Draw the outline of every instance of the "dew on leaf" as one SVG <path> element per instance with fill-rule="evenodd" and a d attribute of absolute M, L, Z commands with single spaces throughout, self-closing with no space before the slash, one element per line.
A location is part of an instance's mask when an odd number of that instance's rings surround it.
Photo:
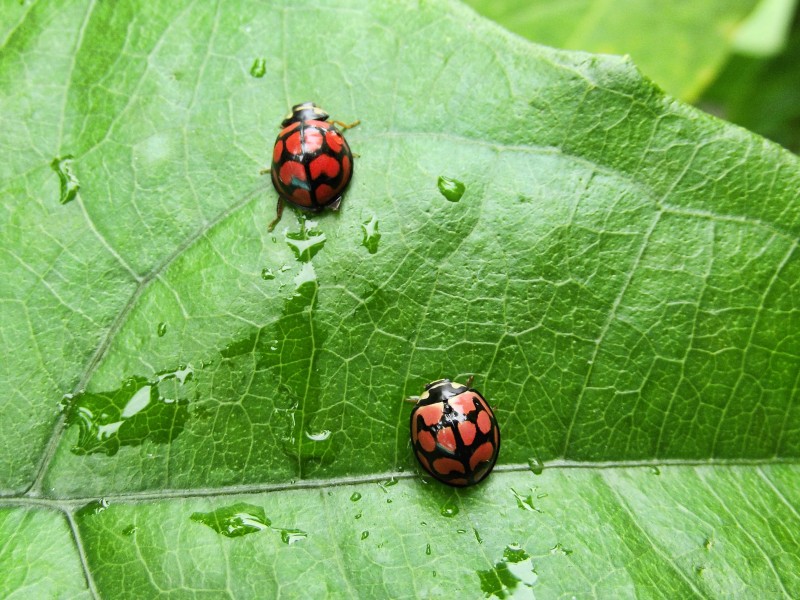
<path fill-rule="evenodd" d="M 445 517 L 450 518 L 455 517 L 459 512 L 459 508 L 454 504 L 449 502 L 442 506 L 440 510 L 440 514 Z"/>
<path fill-rule="evenodd" d="M 544 463 L 540 458 L 536 457 L 532 457 L 528 459 L 528 464 L 530 469 L 534 475 L 542 475 L 544 468 Z"/>
<path fill-rule="evenodd" d="M 362 512 L 364 511 L 360 511 L 355 515 L 355 519 L 357 519 L 357 520 L 362 518 Z"/>
<path fill-rule="evenodd" d="M 364 540 L 368 538 L 369 534 L 369 532 L 365 530 L 366 531 L 362 531 L 361 536 L 361 540 Z"/>
<path fill-rule="evenodd" d="M 92 516 L 100 513 L 106 510 L 111 504 L 104 498 L 87 503 L 76 511 L 76 516 L 81 517 Z"/>
<path fill-rule="evenodd" d="M 441 194 L 450 202 L 459 202 L 465 191 L 465 186 L 461 181 L 444 176 L 439 176 L 438 181 L 438 188 Z"/>
<path fill-rule="evenodd" d="M 51 164 L 51 168 L 57 173 L 60 183 L 60 195 L 59 200 L 60 204 L 65 204 L 73 200 L 76 196 L 80 188 L 80 184 L 76 176 L 72 171 L 72 155 L 65 155 L 67 156 L 54 158 Z"/>
<path fill-rule="evenodd" d="M 298 529 L 281 529 L 281 539 L 286 545 L 291 545 L 307 538 L 307 533 Z"/>
<path fill-rule="evenodd" d="M 370 254 L 375 254 L 378 249 L 379 242 L 381 238 L 378 227 L 379 223 L 376 217 L 374 215 L 370 220 L 362 223 L 363 234 L 362 245 L 367 249 Z"/>
<path fill-rule="evenodd" d="M 130 536 L 134 534 L 138 529 L 139 528 L 132 524 L 122 530 L 122 534 L 128 536 Z"/>
<path fill-rule="evenodd" d="M 275 278 L 275 274 L 270 268 L 264 267 L 261 272 L 261 278 L 264 280 L 274 280 Z"/>
<path fill-rule="evenodd" d="M 570 555 L 574 552 L 569 549 L 563 547 L 562 543 L 557 543 L 554 547 L 550 549 L 550 554 L 554 555 L 558 554 L 568 556 L 566 555 Z"/>
<path fill-rule="evenodd" d="M 299 232 L 289 232 L 285 233 L 285 241 L 294 254 L 296 259 L 301 262 L 309 262 L 324 246 L 326 242 L 326 238 L 325 234 L 314 229 L 316 223 L 312 221 L 308 221 L 302 217 L 300 221 L 301 228 Z"/>
<path fill-rule="evenodd" d="M 511 488 L 512 493 L 516 499 L 518 507 L 524 510 L 532 512 L 542 512 L 534 506 L 532 495 L 524 496 L 520 494 L 515 490 Z"/>
<path fill-rule="evenodd" d="M 267 517 L 263 508 L 247 503 L 240 502 L 226 507 L 222 507 L 210 512 L 196 512 L 191 515 L 191 520 L 206 525 L 218 533 L 230 538 L 239 537 L 267 529 L 271 523 Z"/>
<path fill-rule="evenodd" d="M 134 446 L 142 444 L 146 440 L 156 443 L 168 443 L 183 431 L 188 415 L 189 394 L 185 384 L 191 380 L 193 372 L 192 366 L 181 367 L 160 373 L 154 378 L 148 379 L 138 376 L 127 378 L 119 389 L 97 393 L 82 392 L 69 399 L 65 408 L 67 428 L 77 424 L 79 430 L 78 441 L 70 450 L 79 455 L 103 453 L 109 456 L 115 455 L 121 446 Z"/>
<path fill-rule="evenodd" d="M 426 546 L 426 549 L 425 554 L 427 555 L 431 555 L 432 552 L 430 543 L 429 542 Z"/>
<path fill-rule="evenodd" d="M 158 337 L 163 337 L 167 332 L 167 324 L 164 322 L 160 322 L 157 327 L 157 333 Z"/>
<path fill-rule="evenodd" d="M 250 70 L 250 74 L 255 78 L 261 78 L 265 75 L 266 71 L 266 59 L 262 58 L 256 58 L 253 63 Z"/>
<path fill-rule="evenodd" d="M 517 597 L 520 589 L 532 588 L 538 578 L 531 557 L 517 544 L 510 544 L 505 548 L 502 560 L 496 563 L 492 569 L 477 571 L 481 585 L 481 589 L 487 597 L 494 596 L 498 598 L 504 598 Z M 521 584 L 525 588 L 518 588 Z"/>
<path fill-rule="evenodd" d="M 350 497 L 350 499 L 352 502 L 356 502 L 360 500 L 362 497 L 362 496 L 359 492 L 354 492 Z"/>
<path fill-rule="evenodd" d="M 650 466 L 649 469 L 650 473 L 654 475 L 659 475 L 662 473 L 661 472 L 658 466 Z"/>

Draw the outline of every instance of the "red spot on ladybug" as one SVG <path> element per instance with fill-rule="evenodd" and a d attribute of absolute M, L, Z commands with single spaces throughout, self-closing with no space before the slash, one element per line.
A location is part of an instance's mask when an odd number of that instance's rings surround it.
<path fill-rule="evenodd" d="M 335 159 L 330 156 L 323 154 L 312 160 L 309 166 L 311 178 L 315 180 L 319 178 L 322 175 L 332 178 L 338 174 L 340 169 L 340 163 Z"/>
<path fill-rule="evenodd" d="M 293 184 L 295 179 L 302 182 L 306 181 L 306 175 L 304 167 L 300 162 L 285 162 L 279 172 L 281 181 L 288 186 Z"/>
<path fill-rule="evenodd" d="M 449 400 L 449 404 L 459 413 L 466 416 L 471 412 L 475 410 L 475 403 L 473 393 L 462 393 Z"/>
<path fill-rule="evenodd" d="M 416 414 L 420 415 L 423 419 L 425 426 L 430 427 L 439 423 L 443 413 L 443 403 L 436 403 L 423 406 L 416 410 Z"/>
<path fill-rule="evenodd" d="M 283 200 L 308 210 L 320 211 L 327 207 L 336 207 L 352 177 L 352 154 L 345 138 L 334 124 L 327 122 L 328 114 L 312 103 L 308 102 L 293 107 L 291 114 L 286 117 L 274 145 L 271 169 L 273 183 L 280 198 L 277 219 L 270 225 L 270 229 L 279 221 Z M 291 174 L 286 169 L 286 165 L 291 163 L 301 164 L 303 174 L 295 167 L 289 167 Z"/>
<path fill-rule="evenodd" d="M 454 436 L 453 431 L 449 426 L 440 430 L 436 436 L 436 440 L 438 444 L 450 452 L 455 452 L 456 448 L 456 441 Z"/>
<path fill-rule="evenodd" d="M 303 151 L 302 144 L 302 139 L 301 132 L 298 131 L 290 135 L 285 141 L 285 145 L 287 149 L 291 154 L 296 155 L 301 155 Z"/>
<path fill-rule="evenodd" d="M 284 149 L 284 144 L 282 140 L 278 140 L 275 145 L 273 151 L 273 162 L 277 163 L 279 161 Z"/>
<path fill-rule="evenodd" d="M 490 442 L 486 442 L 480 445 L 472 454 L 469 461 L 469 465 L 471 469 L 474 469 L 479 463 L 491 460 L 494 454 L 494 445 Z"/>
<path fill-rule="evenodd" d="M 428 431 L 421 431 L 418 436 L 419 443 L 424 450 L 428 452 L 432 452 L 436 446 L 436 442 L 432 434 Z"/>
<path fill-rule="evenodd" d="M 465 473 L 465 466 L 459 461 L 451 458 L 439 458 L 434 460 L 432 464 L 434 470 L 443 475 L 446 475 L 452 472 Z"/>
<path fill-rule="evenodd" d="M 310 128 L 303 131 L 303 141 L 304 145 L 303 150 L 304 153 L 314 153 L 322 147 L 323 137 L 323 133 L 318 129 L 314 128 Z"/>
<path fill-rule="evenodd" d="M 294 202 L 299 205 L 308 207 L 312 206 L 310 194 L 307 190 L 298 188 L 293 191 L 291 196 Z"/>
<path fill-rule="evenodd" d="M 343 141 L 342 136 L 338 132 L 334 131 L 330 131 L 326 137 L 326 141 L 329 147 L 334 153 L 338 154 L 342 147 Z"/>
<path fill-rule="evenodd" d="M 423 468 L 442 483 L 460 487 L 474 484 L 485 478 L 492 470 L 497 460 L 500 444 L 499 426 L 485 399 L 475 390 L 445 379 L 429 384 L 424 398 L 418 400 L 411 414 L 411 439 L 414 452 Z"/>
<path fill-rule="evenodd" d="M 462 439 L 463 443 L 468 446 L 472 444 L 475 438 L 476 434 L 476 429 L 475 425 L 471 422 L 467 421 L 463 421 L 458 424 L 458 430 Z"/>
<path fill-rule="evenodd" d="M 489 416 L 488 412 L 482 411 L 478 416 L 477 421 L 477 425 L 482 433 L 488 433 L 492 426 L 491 418 Z"/>

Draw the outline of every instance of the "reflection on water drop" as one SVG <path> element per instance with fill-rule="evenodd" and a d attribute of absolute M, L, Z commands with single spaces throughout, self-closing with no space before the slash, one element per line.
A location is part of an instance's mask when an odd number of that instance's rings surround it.
<path fill-rule="evenodd" d="M 207 513 L 196 512 L 191 515 L 191 520 L 208 526 L 218 533 L 230 538 L 239 537 L 267 529 L 271 524 L 270 520 L 266 517 L 264 508 L 246 503 L 237 503 L 227 507 L 222 507 Z"/>
<path fill-rule="evenodd" d="M 362 223 L 363 235 L 362 245 L 367 249 L 370 254 L 375 254 L 378 249 L 379 242 L 381 238 L 378 227 L 379 224 L 377 219 L 374 215 L 370 220 Z"/>
<path fill-rule="evenodd" d="M 572 550 L 564 548 L 561 543 L 557 543 L 554 547 L 549 550 L 552 555 L 560 554 L 558 555 L 570 555 L 574 552 Z"/>
<path fill-rule="evenodd" d="M 275 275 L 273 271 L 270 269 L 266 267 L 264 267 L 261 272 L 261 278 L 264 280 L 271 280 L 275 279 Z"/>
<path fill-rule="evenodd" d="M 490 569 L 477 572 L 481 583 L 481 588 L 486 596 L 495 596 L 499 598 L 516 597 L 533 597 L 531 589 L 538 579 L 531 557 L 517 544 L 509 544 L 504 551 L 503 559 Z M 525 587 L 520 588 L 520 584 Z"/>
<path fill-rule="evenodd" d="M 323 430 L 317 433 L 313 433 L 306 431 L 305 434 L 308 439 L 317 442 L 321 442 L 326 440 L 331 436 L 331 431 L 327 430 Z"/>
<path fill-rule="evenodd" d="M 79 509 L 75 513 L 77 517 L 83 517 L 96 515 L 106 510 L 110 504 L 105 498 L 104 498 L 90 502 Z"/>
<path fill-rule="evenodd" d="M 72 171 L 72 155 L 67 155 L 61 158 L 55 158 L 51 163 L 51 168 L 57 173 L 60 183 L 60 195 L 59 200 L 60 204 L 65 204 L 73 200 L 76 196 L 80 188 L 80 184 L 76 176 Z"/>
<path fill-rule="evenodd" d="M 79 431 L 78 442 L 70 449 L 73 453 L 81 455 L 97 453 L 104 453 L 111 456 L 117 453 L 120 447 L 140 445 L 146 439 L 156 443 L 168 443 L 182 432 L 188 416 L 189 390 L 185 389 L 194 372 L 191 365 L 160 373 L 154 378 L 149 380 L 139 376 L 126 379 L 118 390 L 94 393 L 82 392 L 66 400 L 65 407 L 67 428 L 78 424 Z"/>
<path fill-rule="evenodd" d="M 160 322 L 157 327 L 157 333 L 158 337 L 162 337 L 166 334 L 167 330 L 167 324 L 164 322 Z"/>
<path fill-rule="evenodd" d="M 528 465 L 533 474 L 538 475 L 542 474 L 544 468 L 544 464 L 542 460 L 537 457 L 531 457 L 528 461 Z"/>
<path fill-rule="evenodd" d="M 281 532 L 281 538 L 284 543 L 288 545 L 291 545 L 307 538 L 307 533 L 303 531 L 296 529 L 282 529 Z"/>
<path fill-rule="evenodd" d="M 350 500 L 354 502 L 355 502 L 359 501 L 362 497 L 361 493 L 355 492 L 350 496 Z"/>
<path fill-rule="evenodd" d="M 534 506 L 532 494 L 527 496 L 523 496 L 516 491 L 515 489 L 511 488 L 511 490 L 517 501 L 518 507 L 524 510 L 532 512 L 542 512 Z"/>
<path fill-rule="evenodd" d="M 461 181 L 444 176 L 440 176 L 438 179 L 438 188 L 440 192 L 448 201 L 457 202 L 461 199 L 465 191 L 465 186 Z"/>
<path fill-rule="evenodd" d="M 324 246 L 326 241 L 326 237 L 324 233 L 315 230 L 316 222 L 308 220 L 302 216 L 300 222 L 301 228 L 299 232 L 289 232 L 285 233 L 285 240 L 287 244 L 293 252 L 297 260 L 301 262 L 309 262 Z"/>
<path fill-rule="evenodd" d="M 453 503 L 449 502 L 440 508 L 440 514 L 445 517 L 450 518 L 455 517 L 459 512 L 459 508 Z"/>
<path fill-rule="evenodd" d="M 257 78 L 261 78 L 265 75 L 266 69 L 266 60 L 263 58 L 256 58 L 253 63 L 251 67 L 250 72 L 251 76 Z"/>

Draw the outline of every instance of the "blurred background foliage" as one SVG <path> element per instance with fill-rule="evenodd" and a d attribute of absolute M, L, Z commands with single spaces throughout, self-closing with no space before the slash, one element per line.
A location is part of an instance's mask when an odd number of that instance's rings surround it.
<path fill-rule="evenodd" d="M 796 153 L 800 151 L 800 17 L 797 0 L 680 0 L 656 2 L 639 0 L 464 0 L 477 11 L 495 20 L 510 30 L 535 42 L 564 49 L 631 56 L 643 73 L 672 95 L 775 141 Z"/>

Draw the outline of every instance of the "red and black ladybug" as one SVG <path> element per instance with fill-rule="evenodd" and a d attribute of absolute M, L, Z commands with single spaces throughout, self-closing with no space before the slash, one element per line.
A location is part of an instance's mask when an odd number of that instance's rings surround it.
<path fill-rule="evenodd" d="M 440 481 L 449 485 L 460 487 L 476 484 L 488 475 L 496 463 L 500 446 L 500 433 L 498 423 L 488 403 L 478 391 L 470 387 L 472 378 L 465 385 L 452 382 L 448 379 L 437 380 L 426 385 L 425 391 L 416 401 L 410 420 L 412 449 L 423 468 Z"/>
<path fill-rule="evenodd" d="M 329 115 L 311 101 L 294 106 L 281 124 L 282 128 L 274 144 L 273 157 L 270 171 L 273 184 L 279 195 L 276 218 L 269 226 L 270 232 L 281 218 L 284 200 L 308 211 L 320 211 L 327 208 L 337 211 L 344 191 L 351 179 L 353 171 L 353 157 L 347 142 L 341 132 L 357 125 L 359 121 L 348 125 L 337 121 L 327 122 Z"/>

